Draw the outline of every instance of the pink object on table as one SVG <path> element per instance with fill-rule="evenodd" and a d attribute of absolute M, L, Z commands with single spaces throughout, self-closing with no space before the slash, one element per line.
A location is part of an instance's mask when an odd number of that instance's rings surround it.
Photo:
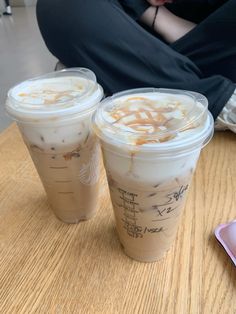
<path fill-rule="evenodd" d="M 236 220 L 229 223 L 223 224 L 218 226 L 215 230 L 215 235 L 218 240 L 222 245 L 232 260 L 235 266 L 236 266 Z"/>

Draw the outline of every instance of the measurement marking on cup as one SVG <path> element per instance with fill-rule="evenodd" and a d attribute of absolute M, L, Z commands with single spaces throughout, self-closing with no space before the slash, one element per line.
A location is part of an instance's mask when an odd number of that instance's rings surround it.
<path fill-rule="evenodd" d="M 74 194 L 74 192 L 58 192 L 58 194 Z"/>
<path fill-rule="evenodd" d="M 52 166 L 48 168 L 53 169 L 68 169 L 68 167 L 64 166 L 58 167 Z"/>
<path fill-rule="evenodd" d="M 123 202 L 122 206 L 124 210 L 124 219 L 121 219 L 124 223 L 123 227 L 125 228 L 129 236 L 133 237 L 134 238 L 143 237 L 142 232 L 141 234 L 142 228 L 142 227 L 137 225 L 137 219 L 136 215 L 138 212 L 135 207 L 140 204 L 135 202 L 135 197 L 137 197 L 137 194 L 130 193 L 124 190 L 120 189 L 119 188 L 120 195 L 121 193 L 120 198 Z"/>
<path fill-rule="evenodd" d="M 55 181 L 55 183 L 69 183 L 73 181 L 70 180 L 63 180 L 65 181 L 62 180 L 60 181 Z"/>
<path fill-rule="evenodd" d="M 158 221 L 162 221 L 167 220 L 172 218 L 170 217 L 162 219 L 156 219 L 152 220 L 153 222 Z"/>

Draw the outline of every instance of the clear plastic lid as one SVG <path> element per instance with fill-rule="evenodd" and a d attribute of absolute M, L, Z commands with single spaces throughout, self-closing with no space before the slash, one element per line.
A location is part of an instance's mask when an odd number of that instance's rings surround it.
<path fill-rule="evenodd" d="M 51 73 L 22 82 L 11 89 L 8 93 L 8 98 L 6 104 L 6 110 L 10 116 L 17 120 L 24 121 L 31 119 L 45 119 L 55 117 L 60 117 L 65 119 L 69 115 L 77 113 L 83 113 L 94 108 L 103 96 L 103 91 L 100 85 L 97 83 L 95 74 L 90 70 L 83 68 L 71 68 L 60 71 Z"/>
<path fill-rule="evenodd" d="M 192 144 L 200 142 L 206 144 L 212 136 L 213 132 L 213 120 L 211 115 L 208 110 L 208 102 L 205 96 L 198 93 L 179 90 L 148 88 L 143 89 L 136 89 L 118 93 L 102 101 L 93 117 L 94 127 L 95 131 L 100 138 L 111 143 L 116 141 L 118 145 L 121 144 L 130 145 L 133 147 L 138 147 L 143 150 L 160 150 L 182 145 Z"/>

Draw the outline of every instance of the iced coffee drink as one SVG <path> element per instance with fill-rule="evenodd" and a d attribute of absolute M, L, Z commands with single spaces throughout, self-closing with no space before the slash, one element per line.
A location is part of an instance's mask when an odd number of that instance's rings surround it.
<path fill-rule="evenodd" d="M 213 119 L 207 108 L 207 101 L 205 97 L 199 94 L 185 91 L 154 89 L 138 89 L 117 94 L 104 100 L 94 116 L 93 115 L 94 128 L 101 142 L 104 160 L 115 217 L 118 234 L 121 242 L 127 255 L 137 260 L 147 262 L 155 261 L 163 257 L 174 241 L 185 200 L 189 187 L 202 147 L 207 144 L 213 134 Z"/>
<path fill-rule="evenodd" d="M 100 158 L 99 144 L 91 128 L 91 117 L 103 95 L 102 88 L 97 84 L 95 75 L 91 71 L 81 68 L 75 68 L 52 73 L 38 78 L 26 81 L 16 86 L 9 91 L 6 107 L 7 113 L 15 119 L 35 165 L 55 214 L 61 220 L 68 223 L 77 223 L 82 220 L 88 220 L 95 212 L 97 204 Z"/>

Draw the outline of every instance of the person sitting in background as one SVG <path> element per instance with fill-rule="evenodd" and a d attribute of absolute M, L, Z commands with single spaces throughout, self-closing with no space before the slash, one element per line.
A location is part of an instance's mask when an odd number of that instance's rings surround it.
<path fill-rule="evenodd" d="M 37 17 L 40 30 L 50 52 L 68 67 L 80 66 L 89 68 L 95 72 L 106 93 L 111 94 L 123 90 L 141 87 L 154 87 L 189 90 L 198 92 L 205 95 L 209 102 L 209 108 L 219 128 L 229 128 L 236 133 L 236 38 L 235 34 L 236 24 L 236 0 L 147 0 L 102 0 L 98 1 L 90 0 L 37 0 Z"/>

